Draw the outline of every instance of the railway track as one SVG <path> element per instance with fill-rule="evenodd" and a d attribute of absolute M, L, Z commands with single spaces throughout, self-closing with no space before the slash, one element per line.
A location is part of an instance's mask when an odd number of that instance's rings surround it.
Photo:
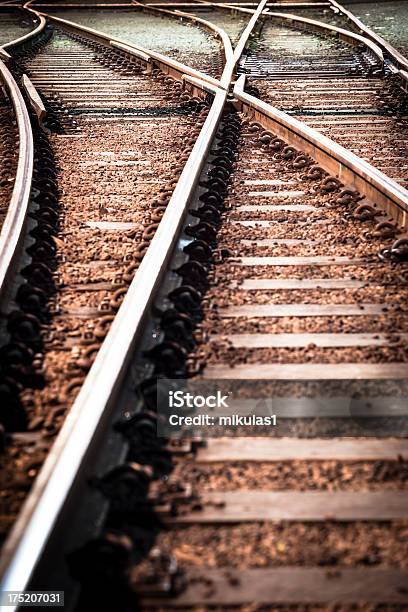
<path fill-rule="evenodd" d="M 52 14 L 77 23 L 99 30 L 127 41 L 141 45 L 146 48 L 164 54 L 193 68 L 216 78 L 220 77 L 225 61 L 223 54 L 223 44 L 218 38 L 217 33 L 204 27 L 199 23 L 191 23 L 189 19 L 181 19 L 174 13 L 167 11 L 161 12 L 154 9 L 147 9 L 134 4 L 132 8 L 111 10 L 106 8 L 97 12 L 86 10 L 82 8 L 78 10 L 59 8 L 52 9 Z"/>
<path fill-rule="evenodd" d="M 130 567 L 128 577 L 131 591 L 142 591 L 142 608 L 223 607 L 271 606 L 314 603 L 323 606 L 335 601 L 347 608 L 358 599 L 368 608 L 383 603 L 405 606 L 401 585 L 405 579 L 404 536 L 406 493 L 406 421 L 402 411 L 391 417 L 378 395 L 388 392 L 386 379 L 401 376 L 401 396 L 389 401 L 402 408 L 406 373 L 406 348 L 382 345 L 397 330 L 399 341 L 404 337 L 404 308 L 401 302 L 401 319 L 391 314 L 394 282 L 400 291 L 404 264 L 385 268 L 375 255 L 382 241 L 366 243 L 362 210 L 356 202 L 352 214 L 339 184 L 308 165 L 300 146 L 296 152 L 266 130 L 266 117 L 257 113 L 258 122 L 247 121 L 232 110 L 224 115 L 207 184 L 213 197 L 217 179 L 226 183 L 220 216 L 216 244 L 208 275 L 192 285 L 205 296 L 200 304 L 194 303 L 191 287 L 168 294 L 176 310 L 197 320 L 194 349 L 188 347 L 189 338 L 177 340 L 186 353 L 185 363 L 164 329 L 162 344 L 149 351 L 157 377 L 187 377 L 197 394 L 206 382 L 226 396 L 234 390 L 231 408 L 221 414 L 265 415 L 248 397 L 270 399 L 281 420 L 278 429 L 232 427 L 231 438 L 211 439 L 211 428 L 199 427 L 209 437 L 203 448 L 174 453 L 174 466 L 168 481 L 160 482 L 160 462 L 154 455 L 150 462 L 158 482 L 152 482 L 148 499 L 165 529 L 156 540 L 149 562 L 137 568 Z M 119 525 L 124 534 L 132 534 L 135 522 L 132 506 L 112 485 L 122 486 L 133 467 L 129 465 L 104 477 L 100 486 L 113 502 L 107 533 Z M 140 438 L 132 439 L 142 428 L 136 416 L 119 428 L 131 438 L 128 462 L 141 462 Z M 173 587 L 163 605 L 163 587 L 172 575 L 161 570 L 158 559 L 178 564 L 182 579 L 173 574 Z M 357 403 L 354 408 L 337 400 L 355 392 Z M 146 516 L 135 521 L 144 526 L 153 521 L 147 501 Z M 154 405 L 145 380 L 143 394 L 148 408 Z M 83 573 L 82 578 L 92 592 L 92 579 Z M 233 161 L 229 171 L 223 155 Z M 379 449 L 370 454 L 373 442 Z"/>
<path fill-rule="evenodd" d="M 35 333 L 30 349 L 41 356 L 34 365 L 39 381 L 21 397 L 29 431 L 47 430 L 48 443 L 43 444 L 41 437 L 33 433 L 28 438 L 40 438 L 38 445 L 22 446 L 18 441 L 18 463 L 24 465 L 23 472 L 32 474 L 19 486 L 15 484 L 15 444 L 8 447 L 3 474 L 9 510 L 2 514 L 6 520 L 6 530 L 16 511 L 16 492 L 28 487 L 40 466 L 54 434 L 58 431 L 125 294 L 126 289 L 159 222 L 180 172 L 179 159 L 191 150 L 194 135 L 200 124 L 202 105 L 190 101 L 190 96 L 164 81 L 164 78 L 145 74 L 117 52 L 73 38 L 62 31 L 54 32 L 50 41 L 39 51 L 20 58 L 20 65 L 48 105 L 47 127 L 53 130 L 48 143 L 42 140 L 41 158 L 48 159 L 47 167 L 38 171 L 44 175 L 43 197 L 48 201 L 40 217 L 51 236 L 29 251 L 33 258 L 31 268 L 46 266 L 47 282 L 41 282 L 41 306 L 47 312 L 33 312 L 43 333 Z M 20 423 L 7 424 L 12 429 L 20 428 Z M 16 329 L 16 341 L 23 341 Z"/>
<path fill-rule="evenodd" d="M 406 164 L 407 140 L 407 115 L 405 98 L 391 76 L 383 78 L 379 65 L 366 49 L 358 49 L 332 37 L 311 30 L 301 20 L 288 23 L 286 19 L 273 18 L 266 21 L 258 42 L 250 52 L 242 67 L 250 77 L 249 83 L 257 88 L 262 99 L 307 123 L 368 161 L 391 177 L 406 186 L 408 168 Z"/>
<path fill-rule="evenodd" d="M 16 236 L 23 255 L 15 265 L 25 281 L 19 281 L 4 304 L 2 360 L 2 398 L 9 408 L 2 413 L 1 422 L 7 433 L 2 456 L 2 500 L 1 527 L 2 539 L 6 536 L 87 372 L 153 236 L 207 112 L 205 85 L 184 84 L 180 76 L 194 80 L 196 73 L 185 74 L 174 61 L 165 66 L 180 79 L 177 83 L 165 73 L 143 52 L 110 47 L 103 38 L 97 43 L 87 32 L 85 37 L 62 29 L 47 27 L 35 40 L 14 51 L 12 64 L 19 81 L 23 75 L 28 98 L 41 120 L 39 126 L 33 118 L 36 162 L 27 225 L 24 219 L 28 212 L 22 206 L 20 236 L 15 222 L 8 223 L 4 240 L 10 251 Z M 17 163 L 4 159 L 4 199 L 13 187 L 8 175 Z M 15 154 L 15 141 L 10 126 L 5 126 L 9 133 L 1 141 L 8 155 Z M 25 175 L 25 190 L 30 190 L 30 177 Z M 147 70 L 139 66 L 141 57 L 147 61 Z M 28 234 L 24 240 L 24 224 Z M 194 97 L 196 91 L 203 99 Z"/>
<path fill-rule="evenodd" d="M 360 2 L 354 4 L 345 3 L 345 8 L 350 11 L 375 33 L 390 43 L 402 54 L 406 57 L 408 56 L 408 49 L 407 28 L 408 14 L 405 2 L 384 2 L 376 3 L 374 12 L 372 4 Z"/>
<path fill-rule="evenodd" d="M 407 190 L 309 127 L 245 93 L 243 75 L 234 86 L 234 98 L 227 101 L 227 91 L 208 82 L 200 85 L 214 97 L 191 154 L 180 160 L 181 174 L 143 259 L 87 376 L 81 385 L 69 415 L 3 550 L 3 587 L 65 589 L 67 609 L 87 610 L 96 605 L 120 609 L 247 609 L 254 605 L 271 609 L 324 609 L 335 602 L 344 608 L 401 610 L 407 605 L 406 582 L 407 458 L 406 381 L 408 372 L 406 315 L 407 281 L 406 224 Z M 221 437 L 199 442 L 193 429 L 185 428 L 186 439 L 156 437 L 166 419 L 165 396 L 156 397 L 157 378 L 184 380 L 196 390 L 207 384 L 233 394 L 231 408 L 236 416 L 276 416 L 277 424 L 266 429 L 253 419 L 221 431 Z M 97 42 L 89 52 L 89 36 L 67 44 L 65 30 L 25 62 L 31 78 L 48 103 L 48 121 L 58 134 L 49 136 L 54 147 L 60 136 L 78 137 L 105 116 L 107 105 L 94 97 L 90 112 L 85 112 L 83 86 L 73 101 L 60 83 L 55 100 L 46 95 L 55 73 L 64 70 L 65 45 L 72 44 L 79 63 L 97 61 Z M 238 51 L 243 50 L 263 8 L 261 3 L 239 42 Z M 65 143 L 58 158 L 59 167 L 67 164 Z M 114 124 L 129 111 L 108 114 Z M 79 255 L 71 249 L 61 267 Z M 129 71 L 128 54 L 118 70 Z M 37 547 L 32 546 L 32 534 L 41 534 Z M 147 70 L 150 57 L 137 56 Z"/>

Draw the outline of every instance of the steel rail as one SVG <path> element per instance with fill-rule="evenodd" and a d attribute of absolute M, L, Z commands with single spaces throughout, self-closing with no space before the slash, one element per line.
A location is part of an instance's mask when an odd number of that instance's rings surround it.
<path fill-rule="evenodd" d="M 222 80 L 228 78 L 228 83 L 230 83 L 233 78 L 240 58 L 244 50 L 248 43 L 249 39 L 253 32 L 253 30 L 260 16 L 264 10 L 268 0 L 262 0 L 255 11 L 248 11 L 253 15 L 242 33 L 237 45 L 234 50 L 232 56 L 230 63 L 226 65 L 223 73 Z M 212 5 L 215 3 L 206 3 L 204 4 Z"/>
<path fill-rule="evenodd" d="M 114 47 L 120 44 L 129 54 L 133 50 L 146 55 L 161 68 L 165 67 L 167 73 L 173 75 L 181 80 L 182 75 L 186 74 L 190 76 L 206 82 L 216 87 L 220 87 L 220 83 L 218 80 L 164 55 L 143 47 L 116 37 L 110 36 L 100 31 L 57 17 L 43 13 L 39 13 L 48 20 L 57 23 L 62 27 L 77 34 L 83 34 L 98 42 Z M 29 10 L 35 12 L 32 8 L 29 8 L 30 2 L 24 6 Z"/>
<path fill-rule="evenodd" d="M 118 394 L 135 345 L 143 330 L 143 324 L 169 260 L 181 226 L 187 212 L 191 196 L 198 182 L 203 165 L 211 147 L 221 116 L 228 93 L 219 87 L 209 113 L 185 166 L 155 235 L 108 333 L 77 397 L 24 505 L 3 549 L 0 570 L 1 581 L 0 590 L 23 590 L 27 585 L 72 487 L 81 465 L 86 459 L 88 451 Z M 202 82 L 202 87 L 205 91 L 209 83 Z"/>
<path fill-rule="evenodd" d="M 207 93 L 209 89 L 216 94 L 209 113 L 185 166 L 155 236 L 116 316 L 111 328 L 83 385 L 20 513 L 3 547 L 0 563 L 1 590 L 23 590 L 27 585 L 75 480 L 79 467 L 86 459 L 87 452 L 119 390 L 137 338 L 141 334 L 146 313 L 156 292 L 188 208 L 189 201 L 195 188 L 218 126 L 227 96 L 227 91 L 199 78 L 196 71 L 184 70 L 178 63 L 161 56 L 165 64 L 182 73 L 182 77 Z M 92 30 L 91 34 L 111 43 L 111 38 Z M 77 31 L 84 31 L 84 27 L 68 24 Z M 128 329 L 132 320 L 132 330 Z M 34 12 L 28 4 L 27 9 Z"/>
<path fill-rule="evenodd" d="M 262 0 L 256 10 L 247 11 L 253 15 L 247 26 L 241 36 L 237 46 L 234 51 L 232 48 L 231 42 L 227 34 L 222 30 L 213 24 L 205 20 L 198 18 L 193 15 L 179 11 L 170 11 L 163 9 L 154 9 L 160 12 L 179 15 L 187 15 L 197 21 L 210 25 L 212 29 L 218 30 L 224 34 L 228 41 L 228 55 L 226 52 L 226 62 L 220 81 L 222 87 L 228 89 L 236 69 L 238 62 L 243 51 L 248 42 L 249 37 L 258 18 L 264 9 L 268 0 Z M 140 3 L 134 0 L 135 4 L 140 5 Z M 224 43 L 225 51 L 227 48 Z M 205 2 L 205 4 L 213 4 Z"/>
<path fill-rule="evenodd" d="M 229 71 L 233 57 L 233 51 L 230 39 L 226 32 L 223 29 L 208 21 L 198 17 L 190 13 L 178 10 L 171 11 L 171 10 L 152 7 L 147 7 L 137 0 L 133 0 L 133 4 L 139 7 L 143 10 L 155 13 L 166 14 L 178 19 L 186 18 L 195 23 L 201 24 L 208 31 L 220 38 L 223 46 L 223 51 L 225 62 L 224 70 L 220 78 L 221 86 L 224 88 L 228 88 L 230 82 Z"/>
<path fill-rule="evenodd" d="M 316 30 L 325 32 L 329 32 L 349 44 L 355 45 L 364 44 L 370 50 L 380 63 L 383 69 L 384 63 L 384 57 L 381 48 L 371 40 L 360 35 L 344 29 L 311 19 L 290 14 L 271 12 L 269 9 L 264 13 L 272 18 L 279 19 L 283 21 L 287 21 L 293 24 L 304 25 Z"/>
<path fill-rule="evenodd" d="M 1 46 L 2 49 L 9 51 L 23 44 L 28 41 L 37 36 L 44 30 L 46 23 L 45 18 L 35 11 L 34 11 L 39 20 L 39 24 L 33 30 L 28 33 Z"/>
<path fill-rule="evenodd" d="M 175 9 L 174 13 L 193 20 L 204 25 L 208 25 L 210 29 L 216 32 L 222 41 L 225 59 L 225 63 L 223 71 L 221 75 L 220 80 L 222 87 L 227 88 L 229 87 L 231 75 L 230 74 L 230 67 L 232 66 L 233 58 L 233 50 L 231 41 L 227 33 L 223 29 L 208 21 L 186 12 Z"/>
<path fill-rule="evenodd" d="M 18 161 L 14 186 L 6 216 L 3 223 L 0 235 L 0 297 L 1 303 L 11 293 L 10 279 L 15 272 L 15 268 L 20 255 L 25 237 L 25 229 L 30 195 L 33 170 L 34 150 L 33 137 L 29 115 L 22 95 L 12 75 L 4 62 L 0 60 L 0 80 L 8 95 L 13 107 L 17 122 L 19 141 Z"/>
<path fill-rule="evenodd" d="M 23 88 L 26 93 L 29 100 L 30 104 L 38 119 L 41 126 L 46 116 L 46 109 L 42 100 L 35 88 L 26 74 L 24 74 L 21 83 Z"/>
<path fill-rule="evenodd" d="M 403 70 L 408 71 L 408 59 L 404 56 L 388 42 L 382 37 L 376 33 L 359 19 L 350 11 L 348 10 L 335 0 L 329 0 L 330 4 L 338 10 L 351 21 L 362 34 L 374 42 L 385 51 L 398 66 Z"/>
<path fill-rule="evenodd" d="M 4 49 L 0 48 L 0 59 L 7 62 L 10 58 L 11 60 L 11 55 L 6 51 Z"/>
<path fill-rule="evenodd" d="M 268 0 L 261 0 L 257 8 L 254 12 L 245 29 L 242 34 L 234 51 L 234 57 L 235 65 L 237 65 L 248 43 L 249 39 L 253 34 L 253 31 L 256 26 L 259 18 L 260 19 Z"/>
<path fill-rule="evenodd" d="M 268 129 L 284 139 L 292 145 L 298 146 L 305 152 L 309 154 L 325 169 L 336 176 L 347 185 L 351 185 L 388 213 L 392 215 L 401 227 L 408 228 L 408 191 L 370 164 L 317 131 L 282 111 L 250 95 L 244 91 L 246 75 L 241 75 L 234 87 L 234 96 L 241 110 L 251 115 Z"/>

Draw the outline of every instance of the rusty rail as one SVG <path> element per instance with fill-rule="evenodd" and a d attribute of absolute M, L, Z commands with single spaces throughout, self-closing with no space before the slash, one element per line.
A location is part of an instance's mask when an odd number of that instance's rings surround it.
<path fill-rule="evenodd" d="M 196 186 L 219 123 L 227 96 L 227 91 L 219 87 L 219 83 L 212 79 L 200 80 L 198 73 L 174 61 L 144 49 L 153 62 L 177 73 L 179 78 L 208 94 L 209 88 L 215 95 L 210 111 L 181 175 L 158 229 L 142 262 L 91 369 L 47 458 L 12 530 L 3 548 L 2 561 L 0 568 L 1 590 L 22 590 L 26 587 L 58 520 L 81 471 L 93 442 L 100 432 L 120 390 L 124 375 L 132 357 L 135 345 L 143 330 L 144 320 L 158 289 L 187 211 L 192 194 Z M 78 32 L 83 32 L 112 46 L 120 47 L 123 43 L 100 33 L 56 18 L 51 19 Z M 137 52 L 141 61 L 139 48 Z"/>
<path fill-rule="evenodd" d="M 10 280 L 15 272 L 15 267 L 23 245 L 33 169 L 34 150 L 33 137 L 29 116 L 25 103 L 17 84 L 4 62 L 0 60 L 0 80 L 10 99 L 16 116 L 19 136 L 19 145 L 17 171 L 13 190 L 7 213 L 0 234 L 0 298 L 2 302 L 11 292 Z"/>
<path fill-rule="evenodd" d="M 165 14 L 177 19 L 188 19 L 194 23 L 201 24 L 207 31 L 221 39 L 225 63 L 224 69 L 220 79 L 221 85 L 224 88 L 228 88 L 230 79 L 229 76 L 230 68 L 233 58 L 233 52 L 231 42 L 226 32 L 221 28 L 212 23 L 187 12 L 179 10 L 173 10 L 175 11 L 154 7 L 149 7 L 135 0 L 133 0 L 133 4 L 139 7 L 143 10 L 154 13 Z"/>
<path fill-rule="evenodd" d="M 234 88 L 234 95 L 238 105 L 242 111 L 254 117 L 254 120 L 260 121 L 264 126 L 293 145 L 298 146 L 304 151 L 308 153 L 325 169 L 346 184 L 351 185 L 362 193 L 384 210 L 393 215 L 400 226 L 407 228 L 408 224 L 408 191 L 371 165 L 340 145 L 334 142 L 319 132 L 276 108 L 250 95 L 244 91 L 246 75 L 241 75 Z"/>
<path fill-rule="evenodd" d="M 45 18 L 35 11 L 33 11 L 36 15 L 38 17 L 39 21 L 38 25 L 33 30 L 26 34 L 5 44 L 1 48 L 5 50 L 10 51 L 15 48 L 37 36 L 44 30 L 46 23 Z"/>

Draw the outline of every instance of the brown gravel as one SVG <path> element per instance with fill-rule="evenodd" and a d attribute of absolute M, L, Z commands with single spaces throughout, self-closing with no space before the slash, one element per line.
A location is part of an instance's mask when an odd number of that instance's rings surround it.
<path fill-rule="evenodd" d="M 232 491 L 242 489 L 255 489 L 269 491 L 277 491 L 285 489 L 302 491 L 311 490 L 326 490 L 330 491 L 343 490 L 354 491 L 408 489 L 408 465 L 407 461 L 393 462 L 379 461 L 373 462 L 307 461 L 285 461 L 278 464 L 269 462 L 261 463 L 242 462 L 212 463 L 208 465 L 180 462 L 173 473 L 175 478 L 179 478 L 181 482 L 188 482 L 201 492 L 218 491 Z"/>
<path fill-rule="evenodd" d="M 406 568 L 408 561 L 407 553 L 408 531 L 408 524 L 404 522 L 390 524 L 356 522 L 343 525 L 327 522 L 323 523 L 271 524 L 256 523 L 225 527 L 194 526 L 162 532 L 157 539 L 157 546 L 174 555 L 182 567 L 231 567 L 241 569 L 260 567 L 297 565 L 302 566 L 386 566 Z"/>
<path fill-rule="evenodd" d="M 225 345 L 211 343 L 211 348 L 204 350 L 200 356 L 205 356 L 206 364 L 211 365 L 219 363 L 227 363 L 232 367 L 239 364 L 276 363 L 391 363 L 408 361 L 408 346 L 394 347 L 357 347 L 352 350 L 348 347 L 334 349 L 317 347 L 312 343 L 303 348 L 259 348 L 253 349 L 235 348 Z"/>
<path fill-rule="evenodd" d="M 305 332 L 312 333 L 321 333 L 325 332 L 338 333 L 387 333 L 394 334 L 400 332 L 407 332 L 407 320 L 405 316 L 389 318 L 385 317 L 366 317 L 362 316 L 357 319 L 352 317 L 347 318 L 331 317 L 303 317 L 299 318 L 287 317 L 282 317 L 278 319 L 248 319 L 243 317 L 228 321 L 227 328 L 224 319 L 210 318 L 203 324 L 203 328 L 210 333 L 218 334 L 247 333 L 301 333 Z"/>
<path fill-rule="evenodd" d="M 0 93 L 0 229 L 2 227 L 8 208 L 13 189 L 16 169 L 18 160 L 18 133 L 14 114 L 8 99 L 1 90 Z"/>
<path fill-rule="evenodd" d="M 405 306 L 404 296 L 400 292 L 396 285 L 383 285 L 380 279 L 377 283 L 370 281 L 373 286 L 367 286 L 357 289 L 330 289 L 329 293 L 325 288 L 317 289 L 265 290 L 247 291 L 241 288 L 239 292 L 224 286 L 218 302 L 220 307 L 226 307 L 234 305 L 257 304 L 307 304 L 348 304 L 361 302 L 374 304 L 380 302 L 385 304 Z M 208 299 L 215 299 L 217 290 L 211 289 L 208 293 Z"/>

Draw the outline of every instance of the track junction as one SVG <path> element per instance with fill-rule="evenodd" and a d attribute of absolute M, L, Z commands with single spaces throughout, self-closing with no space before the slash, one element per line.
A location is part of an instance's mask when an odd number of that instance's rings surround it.
<path fill-rule="evenodd" d="M 406 389 L 408 372 L 407 327 L 408 258 L 407 59 L 337 2 L 312 3 L 313 18 L 305 17 L 306 3 L 262 3 L 129 4 L 108 6 L 35 3 L 0 6 L 9 40 L 1 49 L 0 152 L 2 161 L 0 183 L 1 228 L 0 251 L 2 448 L 2 590 L 64 590 L 66 609 L 216 609 L 317 610 L 324 609 L 404 610 L 407 606 L 408 459 Z M 278 426 L 267 432 L 254 428 L 206 439 L 156 437 L 162 416 L 156 397 L 158 378 L 235 385 L 254 382 L 262 399 L 273 397 Z M 138 20 L 196 43 L 173 52 L 167 35 L 151 37 L 151 47 L 137 43 Z M 234 405 L 235 413 L 246 414 L 248 399 L 243 392 Z M 128 16 L 108 25 L 110 11 Z M 318 21 L 318 10 L 332 11 L 332 18 Z"/>

